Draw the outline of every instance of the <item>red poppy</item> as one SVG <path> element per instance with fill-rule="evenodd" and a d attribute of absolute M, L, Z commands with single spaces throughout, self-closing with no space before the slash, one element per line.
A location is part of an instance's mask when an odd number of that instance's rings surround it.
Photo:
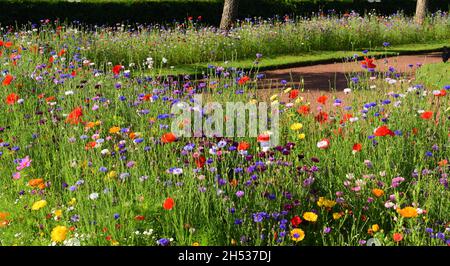
<path fill-rule="evenodd" d="M 2 85 L 6 86 L 9 85 L 10 85 L 10 84 L 14 78 L 12 75 L 8 74 L 8 76 L 7 74 L 3 80 Z"/>
<path fill-rule="evenodd" d="M 244 76 L 240 78 L 238 82 L 239 85 L 243 85 L 247 83 L 250 79 L 248 76 Z"/>
<path fill-rule="evenodd" d="M 166 210 L 171 210 L 175 204 L 173 199 L 169 197 L 167 198 L 166 199 L 163 204 L 163 208 Z"/>
<path fill-rule="evenodd" d="M 78 74 L 76 72 L 74 69 L 71 73 L 71 76 L 74 77 Z"/>
<path fill-rule="evenodd" d="M 141 221 L 145 220 L 145 216 L 141 215 L 137 215 L 136 217 L 135 215 L 135 220 L 137 221 Z"/>
<path fill-rule="evenodd" d="M 204 165 L 206 161 L 206 158 L 203 156 L 199 156 L 199 157 L 195 159 L 195 162 L 198 168 L 203 168 Z"/>
<path fill-rule="evenodd" d="M 323 95 L 317 98 L 317 102 L 323 104 L 324 106 L 326 102 L 328 97 L 325 95 Z"/>
<path fill-rule="evenodd" d="M 237 148 L 239 151 L 243 150 L 247 150 L 250 146 L 250 144 L 244 141 L 239 143 Z"/>
<path fill-rule="evenodd" d="M 268 142 L 270 139 L 270 135 L 266 134 L 260 134 L 257 139 L 257 142 Z"/>
<path fill-rule="evenodd" d="M 355 144 L 354 144 L 352 149 L 354 152 L 358 152 L 361 151 L 362 147 L 362 144 L 358 143 L 357 143 Z"/>
<path fill-rule="evenodd" d="M 328 114 L 326 112 L 320 111 L 316 116 L 316 118 L 315 116 L 316 121 L 320 122 L 321 124 L 327 122 L 328 118 Z"/>
<path fill-rule="evenodd" d="M 442 97 L 446 95 L 447 93 L 445 89 L 441 89 L 440 91 L 433 91 L 434 96 L 438 97 Z"/>
<path fill-rule="evenodd" d="M 112 71 L 115 75 L 119 75 L 119 74 L 122 69 L 122 65 L 115 65 L 112 70 Z"/>
<path fill-rule="evenodd" d="M 5 49 L 6 48 L 10 48 L 13 44 L 12 42 L 7 42 L 5 43 L 4 44 Z"/>
<path fill-rule="evenodd" d="M 381 137 L 389 135 L 391 136 L 395 136 L 395 133 L 386 126 L 382 126 L 375 129 L 374 135 L 378 137 Z"/>
<path fill-rule="evenodd" d="M 19 99 L 19 96 L 17 94 L 13 93 L 9 94 L 6 98 L 6 102 L 8 105 L 12 105 L 16 103 Z"/>
<path fill-rule="evenodd" d="M 291 224 L 295 227 L 296 227 L 300 224 L 302 223 L 302 219 L 297 215 L 295 216 L 291 219 Z"/>
<path fill-rule="evenodd" d="M 52 64 L 54 62 L 54 58 L 52 55 L 49 59 L 49 64 Z M 50 67 L 50 66 L 49 65 L 49 67 Z"/>
<path fill-rule="evenodd" d="M 394 232 L 393 237 L 394 242 L 399 242 L 403 240 L 403 235 L 400 233 L 395 233 Z"/>
<path fill-rule="evenodd" d="M 309 113 L 310 109 L 309 105 L 303 105 L 301 106 L 297 109 L 297 111 L 298 113 L 303 115 L 307 115 Z"/>
<path fill-rule="evenodd" d="M 85 150 L 89 150 L 95 147 L 97 143 L 94 141 L 90 141 L 92 142 L 88 142 L 85 146 Z"/>
<path fill-rule="evenodd" d="M 340 120 L 340 124 L 344 123 L 350 120 L 350 118 L 354 117 L 351 115 L 353 114 L 344 114 L 342 119 Z"/>
<path fill-rule="evenodd" d="M 423 119 L 427 120 L 431 118 L 432 118 L 433 114 L 433 112 L 431 111 L 427 111 L 423 113 L 422 113 L 420 117 Z"/>
<path fill-rule="evenodd" d="M 161 138 L 161 142 L 166 143 L 171 143 L 175 141 L 176 139 L 176 138 L 175 134 L 174 134 L 170 132 L 168 133 L 163 134 Z"/>
<path fill-rule="evenodd" d="M 363 67 L 370 68 L 372 69 L 376 67 L 375 63 L 374 65 L 373 62 L 374 60 L 367 57 L 365 57 L 365 61 L 362 61 L 361 64 Z"/>
<path fill-rule="evenodd" d="M 0 47 L 3 46 L 4 42 L 3 44 L 3 41 L 0 40 Z"/>
<path fill-rule="evenodd" d="M 289 94 L 289 98 L 292 99 L 293 99 L 297 98 L 299 94 L 299 90 L 295 89 L 293 90 L 291 90 Z"/>
<path fill-rule="evenodd" d="M 81 117 L 83 115 L 81 107 L 76 107 L 68 116 L 66 120 L 66 123 L 75 124 L 80 124 L 78 123 L 82 122 Z"/>

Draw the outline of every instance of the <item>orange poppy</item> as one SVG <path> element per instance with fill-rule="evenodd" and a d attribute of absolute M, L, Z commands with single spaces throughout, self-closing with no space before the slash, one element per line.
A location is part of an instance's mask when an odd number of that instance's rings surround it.
<path fill-rule="evenodd" d="M 248 76 L 244 76 L 240 78 L 238 82 L 239 85 L 243 85 L 247 83 L 250 79 Z"/>
<path fill-rule="evenodd" d="M 239 151 L 243 150 L 247 150 L 250 146 L 251 145 L 247 142 L 244 141 L 239 143 L 237 148 Z"/>
<path fill-rule="evenodd" d="M 30 187 L 35 187 L 39 186 L 39 185 L 44 183 L 44 179 L 40 178 L 36 178 L 38 179 L 31 179 L 28 183 L 28 185 L 32 186 Z"/>
<path fill-rule="evenodd" d="M 361 151 L 362 147 L 362 144 L 358 143 L 356 143 L 355 145 L 354 143 L 352 150 L 356 152 L 357 152 Z"/>
<path fill-rule="evenodd" d="M 176 138 L 175 134 L 174 134 L 170 132 L 168 133 L 163 134 L 161 138 L 161 142 L 166 143 L 171 143 L 175 141 L 176 139 Z"/>

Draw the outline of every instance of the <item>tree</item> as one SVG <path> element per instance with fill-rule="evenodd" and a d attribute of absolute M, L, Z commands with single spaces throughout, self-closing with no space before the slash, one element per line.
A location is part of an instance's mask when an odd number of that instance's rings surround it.
<path fill-rule="evenodd" d="M 415 18 L 415 22 L 419 24 L 423 24 L 425 18 L 427 5 L 428 0 L 417 0 L 416 11 Z"/>
<path fill-rule="evenodd" d="M 229 30 L 231 27 L 233 22 L 237 16 L 238 6 L 238 0 L 225 0 L 224 5 L 221 21 L 220 26 L 221 29 L 225 30 Z"/>

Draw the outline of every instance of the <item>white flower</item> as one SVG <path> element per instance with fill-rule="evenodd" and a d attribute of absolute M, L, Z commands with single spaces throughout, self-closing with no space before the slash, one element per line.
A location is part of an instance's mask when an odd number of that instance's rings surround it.
<path fill-rule="evenodd" d="M 327 149 L 329 146 L 329 141 L 330 140 L 324 139 L 322 140 L 317 143 L 317 147 L 321 149 Z"/>
<path fill-rule="evenodd" d="M 352 117 L 348 120 L 353 123 L 354 122 L 358 121 L 360 119 L 357 117 Z"/>
<path fill-rule="evenodd" d="M 346 94 L 350 94 L 352 90 L 349 88 L 345 88 L 343 92 Z"/>
<path fill-rule="evenodd" d="M 66 97 L 68 95 L 72 95 L 75 93 L 71 90 L 67 91 L 65 93 Z"/>
<path fill-rule="evenodd" d="M 97 193 L 92 193 L 89 195 L 89 199 L 94 200 L 96 200 L 99 196 L 99 194 Z"/>
<path fill-rule="evenodd" d="M 162 63 L 165 64 L 169 61 L 164 57 L 162 59 Z"/>
<path fill-rule="evenodd" d="M 101 152 L 102 155 L 106 155 L 110 153 L 111 152 L 107 149 L 103 149 Z"/>

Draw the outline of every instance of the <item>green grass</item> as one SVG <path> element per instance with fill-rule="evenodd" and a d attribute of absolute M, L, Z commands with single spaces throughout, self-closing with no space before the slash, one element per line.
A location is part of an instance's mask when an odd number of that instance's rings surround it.
<path fill-rule="evenodd" d="M 442 63 L 428 64 L 423 66 L 418 69 L 417 74 L 417 80 L 424 82 L 428 86 L 432 87 L 436 89 L 441 89 L 445 86 L 450 85 L 450 63 L 448 62 L 446 63 Z"/>
<path fill-rule="evenodd" d="M 190 75 L 195 76 L 200 75 L 203 73 L 208 73 L 208 65 L 234 68 L 246 70 L 256 69 L 261 70 L 265 70 L 285 68 L 304 66 L 322 63 L 343 62 L 347 58 L 353 57 L 357 53 L 361 59 L 363 54 L 359 51 L 311 51 L 313 52 L 296 55 L 287 55 L 267 58 L 265 57 L 257 64 L 255 64 L 255 60 L 240 60 L 227 62 L 219 61 L 207 63 L 189 64 L 174 66 L 174 68 L 167 68 L 159 69 L 156 71 L 150 71 L 147 73 L 166 75 Z M 441 50 L 443 46 L 447 45 L 450 41 L 447 41 L 424 44 L 409 44 L 392 46 L 385 49 L 377 48 L 373 49 L 370 53 L 370 56 L 378 57 L 383 56 L 391 56 Z"/>

